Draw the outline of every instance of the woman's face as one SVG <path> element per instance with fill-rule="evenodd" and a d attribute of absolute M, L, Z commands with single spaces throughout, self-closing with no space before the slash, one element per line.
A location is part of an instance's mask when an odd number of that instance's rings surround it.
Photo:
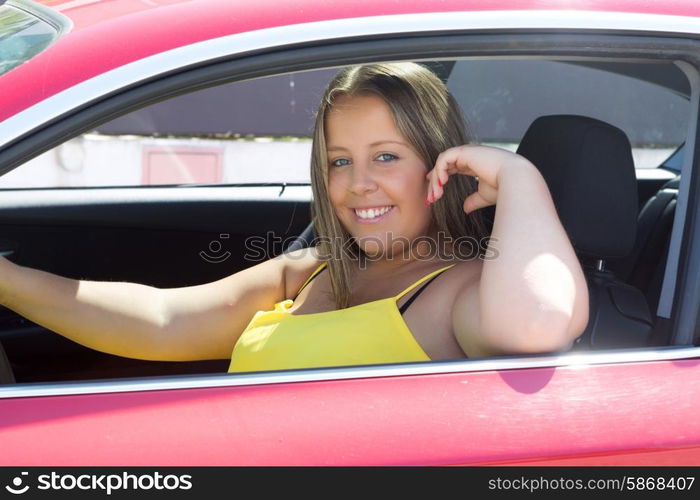
<path fill-rule="evenodd" d="M 337 216 L 345 228 L 356 240 L 365 253 L 370 256 L 391 255 L 384 252 L 389 247 L 389 242 L 393 242 L 393 252 L 399 252 L 416 238 L 427 234 L 430 223 L 430 209 L 425 205 L 428 183 L 426 177 L 427 167 L 401 134 L 397 128 L 387 104 L 378 96 L 367 95 L 353 97 L 343 96 L 338 98 L 327 114 L 325 126 L 329 171 L 329 190 L 330 200 Z"/>

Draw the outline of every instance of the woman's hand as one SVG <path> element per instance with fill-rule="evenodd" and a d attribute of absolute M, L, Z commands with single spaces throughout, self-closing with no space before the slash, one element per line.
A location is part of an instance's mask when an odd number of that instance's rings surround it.
<path fill-rule="evenodd" d="M 475 177 L 478 181 L 478 190 L 467 197 L 464 202 L 463 209 L 467 214 L 478 209 L 493 205 L 497 202 L 499 181 L 506 171 L 513 168 L 518 168 L 520 172 L 531 169 L 534 176 L 539 174 L 528 160 L 521 156 L 506 150 L 493 147 L 477 145 L 464 145 L 451 148 L 443 152 L 438 156 L 435 166 L 426 176 L 430 181 L 426 201 L 426 205 L 435 202 L 443 195 L 445 185 L 449 180 L 449 176 L 455 174 L 469 175 Z"/>

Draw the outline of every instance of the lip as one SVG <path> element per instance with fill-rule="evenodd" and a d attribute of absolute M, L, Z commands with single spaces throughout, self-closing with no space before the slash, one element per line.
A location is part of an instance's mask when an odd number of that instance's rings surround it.
<path fill-rule="evenodd" d="M 358 207 L 350 208 L 351 213 L 357 223 L 362 224 L 375 224 L 380 222 L 390 215 L 396 207 L 395 205 L 377 205 L 379 206 Z M 372 208 L 380 208 L 390 206 L 392 207 L 385 213 L 373 219 L 363 219 L 358 216 L 354 210 L 359 209 L 366 210 Z"/>
<path fill-rule="evenodd" d="M 389 206 L 389 207 L 393 207 L 395 205 L 389 204 L 383 204 L 381 205 L 362 206 L 350 207 L 350 208 L 354 210 L 361 210 L 376 209 L 383 208 Z"/>

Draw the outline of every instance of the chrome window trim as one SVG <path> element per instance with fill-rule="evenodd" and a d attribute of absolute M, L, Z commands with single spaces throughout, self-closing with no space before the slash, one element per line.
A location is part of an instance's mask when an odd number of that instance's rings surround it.
<path fill-rule="evenodd" d="M 312 198 L 311 186 L 288 186 L 284 187 L 276 185 L 266 186 L 235 186 L 224 184 L 200 186 L 195 184 L 180 186 L 155 185 L 106 187 L 62 188 L 8 188 L 2 190 L 3 196 L 0 200 L 0 208 L 9 207 L 18 210 L 36 207 L 36 194 L 44 190 L 51 201 L 51 205 L 57 207 L 70 207 L 86 205 L 94 206 L 116 204 L 127 206 L 131 204 L 150 203 L 157 204 L 175 200 L 182 201 L 192 200 L 214 202 L 247 201 L 289 201 L 310 202 Z M 31 191 L 32 197 L 27 197 L 25 191 Z"/>
<path fill-rule="evenodd" d="M 666 361 L 700 358 L 700 347 L 661 347 L 635 350 L 575 353 L 568 353 L 560 355 L 511 358 L 497 358 L 372 366 L 327 368 L 278 372 L 180 376 L 81 382 L 33 383 L 9 385 L 0 387 L 0 399 L 36 397 L 137 392 L 182 389 L 200 389 L 323 381 L 335 381 L 355 379 L 457 373 L 465 373 L 550 367 L 565 369 L 588 370 L 592 365 Z"/>
<path fill-rule="evenodd" d="M 86 103 L 139 82 L 180 68 L 233 55 L 241 55 L 255 51 L 321 41 L 346 40 L 362 37 L 407 33 L 448 34 L 478 30 L 544 30 L 561 29 L 603 31 L 650 32 L 656 35 L 671 34 L 700 34 L 700 20 L 694 17 L 650 14 L 563 10 L 558 11 L 543 10 L 539 11 L 505 11 L 426 13 L 391 15 L 341 19 L 270 28 L 230 35 L 177 48 L 133 62 L 75 85 L 36 104 L 0 123 L 0 148 L 36 128 Z"/>

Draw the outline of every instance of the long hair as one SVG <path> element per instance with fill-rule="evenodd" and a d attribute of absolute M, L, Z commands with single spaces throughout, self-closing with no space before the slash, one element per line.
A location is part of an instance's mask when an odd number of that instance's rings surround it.
<path fill-rule="evenodd" d="M 429 169 L 433 168 L 439 154 L 449 148 L 473 142 L 458 105 L 441 80 L 424 65 L 408 62 L 352 66 L 342 69 L 330 82 L 321 100 L 316 116 L 311 159 L 311 178 L 313 198 L 311 211 L 317 238 L 317 248 L 322 259 L 327 260 L 334 298 L 338 309 L 347 308 L 350 302 L 351 260 L 344 257 L 348 251 L 353 258 L 360 258 L 362 252 L 338 219 L 330 202 L 328 187 L 329 170 L 325 132 L 325 118 L 339 96 L 375 95 L 381 98 L 388 106 L 398 129 Z M 454 175 L 445 186 L 443 196 L 431 206 L 431 222 L 433 227 L 453 241 L 461 237 L 481 238 L 486 234 L 480 212 L 476 211 L 466 215 L 461 208 L 466 197 L 477 189 L 475 179 L 464 175 Z"/>

